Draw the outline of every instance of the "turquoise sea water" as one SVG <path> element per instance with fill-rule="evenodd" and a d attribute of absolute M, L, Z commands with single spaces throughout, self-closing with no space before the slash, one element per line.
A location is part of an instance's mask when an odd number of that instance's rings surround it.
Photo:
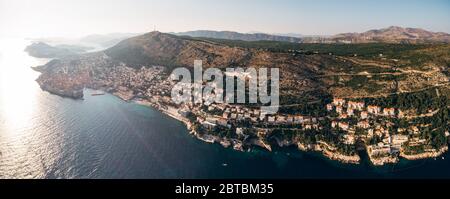
<path fill-rule="evenodd" d="M 288 148 L 278 149 L 273 152 L 254 150 L 250 152 L 239 152 L 224 148 L 217 144 L 210 144 L 200 141 L 189 135 L 183 124 L 151 108 L 131 103 L 126 103 L 111 95 L 91 96 L 90 90 L 86 90 L 85 100 L 75 100 L 63 98 L 43 92 L 34 80 L 39 75 L 29 68 L 44 63 L 49 60 L 41 60 L 30 57 L 23 52 L 27 42 L 23 40 L 4 39 L 0 41 L 0 178 L 381 178 L 450 178 L 450 157 L 448 153 L 442 158 L 416 161 L 402 161 L 398 164 L 381 167 L 371 166 L 366 160 L 360 165 L 348 165 L 329 160 L 316 153 L 307 153 Z"/>

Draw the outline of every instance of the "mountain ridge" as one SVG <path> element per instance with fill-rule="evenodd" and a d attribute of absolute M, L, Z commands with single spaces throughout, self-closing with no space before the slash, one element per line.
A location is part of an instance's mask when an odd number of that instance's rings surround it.
<path fill-rule="evenodd" d="M 332 36 L 332 39 L 336 41 L 341 40 L 345 41 L 349 41 L 352 43 L 371 43 L 375 42 L 384 43 L 445 43 L 450 43 L 450 34 L 442 32 L 434 32 L 428 31 L 424 29 L 418 28 L 407 28 L 396 26 L 390 26 L 390 27 L 379 29 L 374 29 L 361 33 L 343 33 Z"/>
<path fill-rule="evenodd" d="M 201 30 L 190 31 L 174 33 L 175 35 L 182 36 L 201 37 L 208 38 L 232 40 L 253 41 L 279 41 L 297 43 L 410 43 L 414 44 L 419 43 L 450 43 L 450 34 L 443 32 L 434 32 L 419 28 L 407 28 L 396 26 L 390 26 L 390 27 L 378 29 L 373 29 L 360 33 L 356 32 L 342 33 L 330 36 L 306 36 L 296 37 L 280 34 L 273 34 L 254 32 L 256 33 L 242 33 L 231 31 L 223 31 Z"/>
<path fill-rule="evenodd" d="M 299 37 L 272 34 L 262 33 L 242 33 L 231 31 L 223 31 L 201 30 L 194 30 L 196 31 L 191 31 L 175 33 L 175 35 L 182 36 L 182 35 L 186 36 L 197 37 L 203 37 L 219 39 L 241 40 L 244 41 L 281 41 L 297 43 L 301 43 L 302 39 Z"/>

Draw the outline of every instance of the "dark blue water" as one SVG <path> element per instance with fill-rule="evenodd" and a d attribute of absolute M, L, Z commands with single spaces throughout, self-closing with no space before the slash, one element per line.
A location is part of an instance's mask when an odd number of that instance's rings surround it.
<path fill-rule="evenodd" d="M 51 96 L 60 108 L 53 110 L 65 121 L 59 132 L 61 138 L 58 144 L 63 145 L 59 159 L 43 177 L 48 178 L 379 178 L 419 178 L 426 177 L 439 178 L 450 177 L 450 156 L 445 160 L 404 161 L 397 165 L 381 167 L 373 167 L 367 161 L 360 165 L 347 165 L 325 159 L 320 154 L 299 152 L 295 149 L 280 149 L 272 153 L 261 150 L 256 150 L 252 152 L 239 152 L 224 148 L 217 144 L 208 144 L 198 140 L 189 135 L 184 124 L 177 121 L 150 108 L 134 104 L 124 102 L 113 96 L 108 95 L 93 97 L 87 95 L 85 101 L 77 101 Z M 225 162 L 229 166 L 222 166 Z"/>
<path fill-rule="evenodd" d="M 440 158 L 417 161 L 402 161 L 396 165 L 377 167 L 371 166 L 366 159 L 361 165 L 343 164 L 323 158 L 320 154 L 301 152 L 295 149 L 278 149 L 274 152 L 255 150 L 251 152 L 240 152 L 224 148 L 217 144 L 210 144 L 200 141 L 188 134 L 184 124 L 150 108 L 131 103 L 126 103 L 111 95 L 91 97 L 88 90 L 84 101 L 63 98 L 41 91 L 34 80 L 38 74 L 31 72 L 27 75 L 30 65 L 16 61 L 5 61 L 5 54 L 3 54 L 2 74 L 9 74 L 1 79 L 0 88 L 1 93 L 0 98 L 0 178 L 202 178 L 373 178 L 450 178 L 450 158 L 447 152 L 444 161 Z M 30 58 L 20 54 L 25 61 Z M 21 89 L 13 89 L 12 84 Z M 16 71 L 21 66 L 24 70 Z M 4 79 L 11 76 L 15 77 L 8 79 Z M 17 67 L 10 70 L 11 66 Z"/>

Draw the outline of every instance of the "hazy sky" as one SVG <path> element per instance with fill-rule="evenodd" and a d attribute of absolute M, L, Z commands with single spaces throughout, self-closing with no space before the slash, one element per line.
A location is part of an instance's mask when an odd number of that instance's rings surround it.
<path fill-rule="evenodd" d="M 371 29 L 387 27 L 392 25 L 408 27 L 418 27 L 434 31 L 450 32 L 450 0 L 444 0 L 351 0 L 225 0 L 219 1 L 205 0 L 42 0 L 0 0 L 0 36 L 11 35 L 32 37 L 69 36 L 80 36 L 93 33 L 131 32 L 147 32 L 155 29 L 165 32 L 173 32 L 202 29 L 219 30 L 229 30 L 243 32 L 255 31 L 273 33 L 298 33 L 312 35 L 326 35 L 344 32 L 359 32 Z"/>

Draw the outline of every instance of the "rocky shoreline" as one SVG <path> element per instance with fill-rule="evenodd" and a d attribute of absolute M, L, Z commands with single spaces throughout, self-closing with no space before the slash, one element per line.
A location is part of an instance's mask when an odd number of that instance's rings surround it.
<path fill-rule="evenodd" d="M 134 103 L 145 106 L 153 108 L 185 124 L 191 135 L 200 140 L 212 144 L 216 143 L 221 145 L 226 148 L 230 147 L 238 151 L 245 152 L 244 146 L 253 147 L 259 147 L 271 151 L 273 146 L 270 144 L 265 142 L 258 138 L 255 138 L 248 142 L 244 142 L 240 140 L 234 139 L 223 138 L 216 136 L 208 134 L 201 134 L 196 131 L 192 128 L 193 124 L 189 120 L 178 114 L 170 112 L 158 105 L 147 100 L 133 100 Z M 315 145 L 311 146 L 306 146 L 300 143 L 297 143 L 298 148 L 303 151 L 313 151 L 320 152 L 326 157 L 330 159 L 338 161 L 343 163 L 356 164 L 360 164 L 360 157 L 356 154 L 352 156 L 342 154 L 338 152 L 331 150 L 327 147 L 320 144 Z M 134 98 L 125 93 L 117 92 L 113 93 L 109 92 L 110 94 L 115 96 L 126 102 L 129 102 Z M 277 142 L 277 147 L 286 147 L 296 143 L 286 144 Z M 99 88 L 91 88 L 96 90 Z"/>
<path fill-rule="evenodd" d="M 87 75 L 83 74 L 77 77 L 70 77 L 67 81 L 68 76 L 44 77 L 42 76 L 36 80 L 43 90 L 53 94 L 74 99 L 83 99 L 83 91 L 84 87 L 96 90 L 101 90 L 111 94 L 127 102 L 133 101 L 139 104 L 152 107 L 173 118 L 184 123 L 190 131 L 190 133 L 198 139 L 210 143 L 218 143 L 225 147 L 232 147 L 234 150 L 243 151 L 252 147 L 260 147 L 272 152 L 272 146 L 276 146 L 281 147 L 295 145 L 295 142 L 287 140 L 277 141 L 276 145 L 267 143 L 258 137 L 247 140 L 224 138 L 206 133 L 202 133 L 196 132 L 191 121 L 175 111 L 169 111 L 169 106 L 161 103 L 157 100 L 146 100 L 138 97 L 130 90 L 125 87 L 118 89 L 111 90 L 94 84 L 88 83 L 84 85 L 74 84 L 69 82 L 89 82 Z M 328 146 L 328 143 L 319 143 L 311 145 L 304 145 L 300 143 L 297 143 L 297 147 L 301 150 L 306 151 L 314 151 L 322 153 L 327 158 L 344 163 L 355 164 L 360 164 L 361 158 L 356 154 L 352 155 L 348 155 L 338 152 L 336 148 Z M 437 157 L 443 154 L 447 149 L 447 148 L 434 152 L 428 152 L 420 154 L 408 155 L 401 152 L 399 156 L 405 159 L 412 160 Z M 391 163 L 395 163 L 399 161 L 399 157 L 397 156 L 374 157 L 368 156 L 373 165 L 379 166 Z M 34 68 L 36 71 L 41 72 L 39 68 Z M 76 78 L 77 81 L 70 78 Z M 173 107 L 170 107 L 174 110 L 177 110 Z"/>
<path fill-rule="evenodd" d="M 208 143 L 217 143 L 226 148 L 232 147 L 235 150 L 244 152 L 244 146 L 253 147 L 260 147 L 272 152 L 273 146 L 258 139 L 254 139 L 249 142 L 243 143 L 241 140 L 224 138 L 207 134 L 201 134 L 195 131 L 192 127 L 193 124 L 187 119 L 180 115 L 172 113 L 163 108 L 159 105 L 145 100 L 135 100 L 132 102 L 145 106 L 151 107 L 179 121 L 184 123 L 189 131 L 189 133 L 198 139 Z M 314 151 L 319 152 L 326 157 L 330 159 L 349 164 L 360 164 L 361 160 L 360 156 L 356 154 L 354 155 L 347 155 L 340 153 L 325 143 L 320 143 L 312 145 L 306 145 L 299 142 L 296 145 L 299 150 L 304 151 Z M 448 151 L 448 147 L 444 147 L 439 150 L 431 152 L 426 152 L 419 154 L 406 154 L 401 150 L 399 157 L 389 156 L 383 157 L 373 157 L 369 156 L 369 159 L 374 166 L 381 166 L 388 164 L 397 163 L 400 157 L 409 160 L 415 160 L 439 157 Z M 82 99 L 84 95 L 82 90 L 68 91 L 51 89 L 51 87 L 45 85 L 41 85 L 42 89 L 48 92 L 62 97 L 66 97 L 74 99 Z M 134 97 L 129 94 L 131 93 L 113 92 L 103 91 L 115 96 L 126 102 L 130 102 Z M 289 145 L 278 143 L 278 147 L 284 147 Z M 95 90 L 102 90 L 98 88 L 89 88 Z"/>
<path fill-rule="evenodd" d="M 443 155 L 444 153 L 448 151 L 448 146 L 446 146 L 436 151 L 425 152 L 420 154 L 416 154 L 410 155 L 411 154 L 406 154 L 402 151 L 400 154 L 401 157 L 406 159 L 409 160 L 416 160 L 430 158 L 436 158 Z"/>
<path fill-rule="evenodd" d="M 393 164 L 399 162 L 399 158 L 394 156 L 375 157 L 369 155 L 369 159 L 372 163 L 373 165 L 378 166 L 382 166 L 388 164 Z"/>
<path fill-rule="evenodd" d="M 91 88 L 95 90 L 104 90 L 126 101 L 135 101 L 150 106 L 186 124 L 192 135 L 205 142 L 216 143 L 242 151 L 250 150 L 254 147 L 260 147 L 271 151 L 273 147 L 297 146 L 307 151 L 318 151 L 328 158 L 347 163 L 360 163 L 359 151 L 365 149 L 370 160 L 375 166 L 398 162 L 398 158 L 413 159 L 441 156 L 440 147 L 446 146 L 450 135 L 448 127 L 448 111 L 442 108 L 448 105 L 448 92 L 443 86 L 448 85 L 448 75 L 438 65 L 418 69 L 413 76 L 408 68 L 399 70 L 398 74 L 408 73 L 408 78 L 372 78 L 373 75 L 385 75 L 380 70 L 357 72 L 360 68 L 366 70 L 366 62 L 360 62 L 353 57 L 318 54 L 311 56 L 304 52 L 274 51 L 258 47 L 245 48 L 182 38 L 156 31 L 126 40 L 115 46 L 104 51 L 83 54 L 53 60 L 44 65 L 34 68 L 42 73 L 37 80 L 43 89 L 60 96 L 78 99 L 83 99 L 83 88 Z M 176 104 L 171 97 L 172 90 L 179 82 L 173 81 L 170 74 L 174 67 L 191 67 L 194 60 L 202 60 L 202 67 L 207 68 L 222 66 L 243 66 L 256 64 L 265 67 L 279 66 L 283 75 L 280 84 L 280 111 L 269 115 L 260 109 L 262 104 L 230 103 L 201 104 L 194 102 Z M 362 80 L 359 75 L 367 76 L 364 80 L 377 87 L 372 94 L 371 88 L 364 86 L 356 90 L 355 85 Z M 411 83 L 411 80 L 417 81 L 417 86 L 403 86 Z M 405 92 L 392 92 L 395 86 Z M 411 154 L 400 154 L 401 150 L 412 151 Z M 347 65 L 348 60 L 349 67 L 338 68 L 337 65 Z M 384 71 L 386 66 L 375 65 Z M 298 142 L 310 144 L 302 147 Z M 434 75 L 422 76 L 430 72 Z M 341 76 L 337 80 L 335 75 Z"/>
<path fill-rule="evenodd" d="M 320 144 L 310 145 L 305 145 L 299 142 L 300 143 L 297 143 L 298 148 L 302 151 L 314 151 L 322 153 L 324 156 L 332 160 L 335 160 L 343 163 L 354 164 L 360 164 L 360 162 L 361 158 L 357 154 L 353 155 L 346 155 L 333 150 L 328 147 L 328 146 Z"/>
<path fill-rule="evenodd" d="M 42 90 L 44 90 L 52 94 L 57 95 L 63 97 L 65 97 L 75 99 L 83 99 L 84 96 L 83 89 L 75 90 L 62 90 L 54 89 L 51 87 L 49 87 L 44 84 L 40 86 Z"/>
<path fill-rule="evenodd" d="M 37 80 L 42 89 L 61 96 L 77 99 L 83 99 L 83 88 L 91 88 L 95 90 L 103 90 L 125 101 L 133 101 L 150 106 L 186 124 L 192 135 L 208 143 L 216 143 L 242 151 L 250 150 L 254 147 L 260 147 L 271 151 L 273 147 L 297 146 L 306 151 L 318 151 L 328 158 L 342 162 L 359 164 L 361 160 L 358 151 L 365 148 L 370 160 L 376 165 L 398 162 L 401 149 L 414 152 L 403 156 L 410 159 L 433 157 L 440 154 L 429 153 L 434 148 L 441 148 L 450 136 L 444 123 L 448 122 L 448 117 L 444 109 L 435 109 L 435 106 L 443 107 L 448 105 L 439 94 L 445 93 L 445 89 L 429 88 L 418 90 L 412 97 L 399 93 L 398 97 L 406 106 L 396 104 L 390 96 L 371 95 L 351 89 L 352 85 L 345 83 L 343 87 L 318 79 L 336 73 L 337 68 L 331 67 L 316 68 L 331 61 L 331 57 L 318 55 L 321 61 L 307 55 L 301 57 L 310 65 L 291 57 L 290 53 L 282 53 L 250 48 L 238 48 L 185 39 L 158 32 L 152 32 L 129 40 L 104 51 L 84 54 L 51 61 L 34 69 L 42 73 Z M 244 65 L 251 63 L 259 63 L 280 66 L 284 75 L 281 82 L 282 110 L 269 116 L 258 107 L 241 103 L 219 103 L 207 104 L 191 103 L 175 104 L 170 95 L 177 82 L 170 80 L 170 71 L 176 66 L 191 66 L 195 58 L 201 59 L 204 67 Z M 445 75 L 440 73 L 441 69 L 436 68 L 437 78 L 420 81 L 425 85 L 442 85 L 448 81 Z M 425 116 L 434 118 L 423 118 L 419 121 L 406 121 L 410 115 Z M 417 99 L 425 102 L 429 110 L 420 110 L 416 105 Z M 134 57 L 134 47 L 151 50 Z M 331 63 L 342 63 L 347 61 L 340 57 Z M 421 149 L 428 149 L 422 154 L 413 154 Z M 373 80 L 379 83 L 392 81 L 382 79 Z M 346 69 L 340 75 L 354 74 Z M 311 144 L 302 147 L 298 142 Z M 349 96 L 353 93 L 363 97 Z M 306 95 L 298 96 L 298 92 Z M 354 63 L 359 66 L 364 64 Z"/>

